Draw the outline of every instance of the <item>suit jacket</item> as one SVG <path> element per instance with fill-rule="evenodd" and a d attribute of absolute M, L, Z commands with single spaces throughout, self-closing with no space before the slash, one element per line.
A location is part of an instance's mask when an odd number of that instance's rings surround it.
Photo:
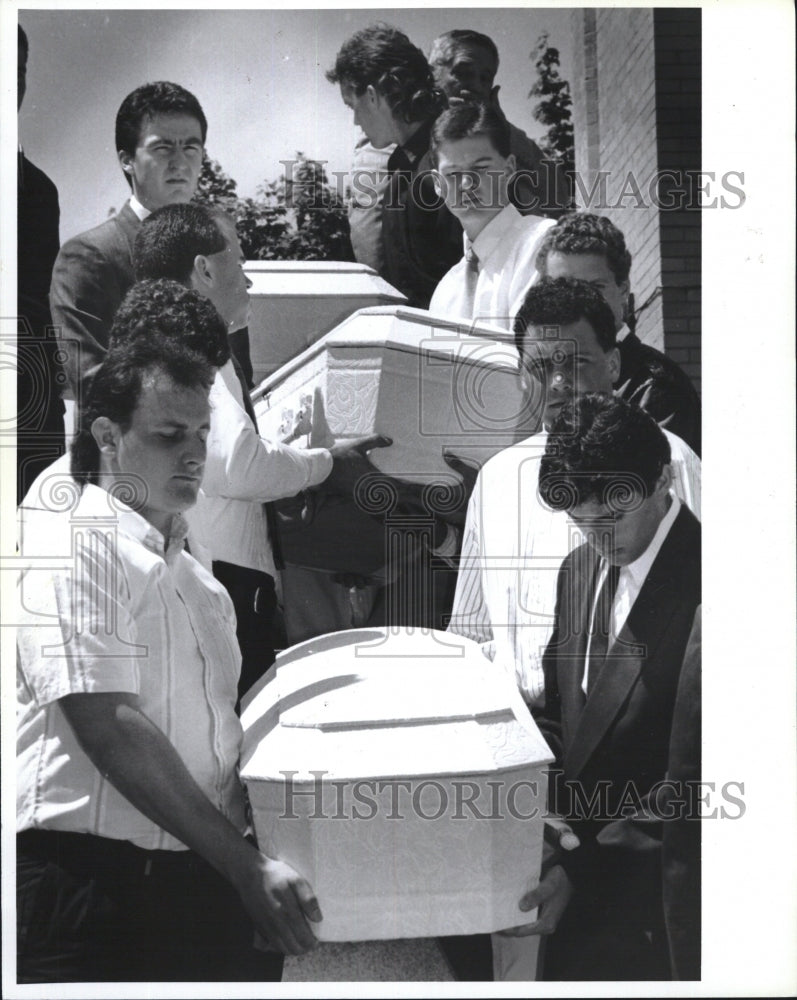
<path fill-rule="evenodd" d="M 638 403 L 660 423 L 683 440 L 700 456 L 701 450 L 701 406 L 699 397 L 690 379 L 678 364 L 656 349 L 644 343 L 633 333 L 629 333 L 618 344 L 621 366 L 617 387 L 619 393 L 625 399 Z"/>
<path fill-rule="evenodd" d="M 682 507 L 667 537 L 586 701 L 581 688 L 590 614 L 599 559 L 592 548 L 583 544 L 564 560 L 559 574 L 555 629 L 544 656 L 546 703 L 539 720 L 562 769 L 552 784 L 552 807 L 570 818 L 583 846 L 563 856 L 562 862 L 577 890 L 570 907 L 586 904 L 596 912 L 609 912 L 626 925 L 664 930 L 661 877 L 661 822 L 649 813 L 646 798 L 667 773 L 674 706 L 684 655 L 700 595 L 700 523 L 686 507 Z"/>
<path fill-rule="evenodd" d="M 61 248 L 54 266 L 50 296 L 53 319 L 67 356 L 67 375 L 74 393 L 86 372 L 101 361 L 107 349 L 110 328 L 117 308 L 134 282 L 132 251 L 135 236 L 141 224 L 127 201 L 119 213 L 96 227 L 70 240 Z"/>

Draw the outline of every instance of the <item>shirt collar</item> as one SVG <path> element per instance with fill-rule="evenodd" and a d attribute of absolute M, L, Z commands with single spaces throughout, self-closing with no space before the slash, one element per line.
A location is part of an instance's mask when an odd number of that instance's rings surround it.
<path fill-rule="evenodd" d="M 469 241 L 465 235 L 465 247 L 470 243 L 480 262 L 485 262 L 505 238 L 508 232 L 516 222 L 520 214 L 513 204 L 508 204 L 496 216 L 492 218 L 473 241 Z"/>
<path fill-rule="evenodd" d="M 623 324 L 616 334 L 616 341 L 619 345 L 630 333 L 630 329 L 627 324 L 623 323 Z"/>
<path fill-rule="evenodd" d="M 418 128 L 403 144 L 397 146 L 388 159 L 387 167 L 390 171 L 398 169 L 412 169 L 420 158 L 428 151 L 433 120 L 429 120 Z"/>
<path fill-rule="evenodd" d="M 141 223 L 151 214 L 151 210 L 144 207 L 132 193 L 129 199 L 130 207 Z"/>
<path fill-rule="evenodd" d="M 141 515 L 126 504 L 118 497 L 93 484 L 87 484 L 84 488 L 75 513 L 81 517 L 88 517 L 100 521 L 115 521 L 119 531 L 131 539 L 140 543 L 152 552 L 162 557 L 171 567 L 185 547 L 185 541 L 188 530 L 188 525 L 184 517 L 177 515 L 172 519 L 171 531 L 167 538 Z"/>
<path fill-rule="evenodd" d="M 621 571 L 631 577 L 639 587 L 644 582 L 681 508 L 681 502 L 674 494 L 670 493 L 671 503 L 669 509 L 660 523 L 651 541 L 646 549 L 637 559 L 623 567 Z"/>

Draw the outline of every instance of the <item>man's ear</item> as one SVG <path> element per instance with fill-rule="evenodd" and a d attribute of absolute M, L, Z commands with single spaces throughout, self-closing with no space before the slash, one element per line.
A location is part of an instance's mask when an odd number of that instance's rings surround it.
<path fill-rule="evenodd" d="M 607 361 L 611 377 L 612 385 L 615 386 L 620 376 L 621 363 L 619 347 L 616 346 L 608 352 Z"/>
<path fill-rule="evenodd" d="M 116 455 L 120 434 L 118 425 L 105 416 L 99 416 L 93 421 L 91 427 L 91 433 L 101 454 L 110 459 Z"/>
<path fill-rule="evenodd" d="M 506 160 L 506 171 L 508 176 L 512 176 L 516 172 L 517 168 L 517 162 L 515 154 L 510 153 Z"/>
<path fill-rule="evenodd" d="M 365 93 L 370 103 L 377 104 L 380 99 L 382 95 L 378 92 L 374 86 L 369 84 L 366 88 Z"/>
<path fill-rule="evenodd" d="M 655 484 L 654 490 L 656 494 L 663 495 L 668 493 L 671 487 L 673 479 L 672 468 L 669 463 L 664 465 L 660 474 Z"/>
<path fill-rule="evenodd" d="M 211 263 L 206 255 L 198 254 L 194 259 L 193 267 L 190 278 L 192 287 L 197 291 L 203 293 L 205 289 L 213 284 L 214 277 Z"/>
<path fill-rule="evenodd" d="M 431 172 L 434 189 L 437 196 L 445 201 L 446 181 L 437 169 L 433 169 Z"/>
<path fill-rule="evenodd" d="M 628 304 L 630 292 L 630 280 L 627 279 L 618 285 L 621 297 L 623 308 L 623 315 L 625 318 L 628 308 Z"/>
<path fill-rule="evenodd" d="M 129 175 L 132 175 L 133 167 L 132 156 L 124 150 L 118 150 L 117 154 L 118 160 L 124 172 Z"/>

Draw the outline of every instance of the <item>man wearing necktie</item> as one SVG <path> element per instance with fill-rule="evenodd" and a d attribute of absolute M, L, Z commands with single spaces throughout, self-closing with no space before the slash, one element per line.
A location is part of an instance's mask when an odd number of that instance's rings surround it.
<path fill-rule="evenodd" d="M 535 260 L 538 247 L 554 222 L 535 214 L 522 215 L 510 200 L 509 188 L 516 169 L 515 157 L 510 151 L 509 127 L 502 115 L 491 106 L 468 103 L 451 107 L 439 117 L 432 131 L 431 151 L 435 164 L 435 184 L 449 211 L 460 222 L 464 231 L 464 257 L 443 276 L 432 295 L 429 311 L 436 316 L 489 324 L 509 330 L 529 288 L 537 278 Z"/>
<path fill-rule="evenodd" d="M 700 523 L 672 491 L 670 442 L 651 417 L 635 405 L 606 394 L 590 392 L 563 409 L 552 425 L 539 473 L 539 496 L 549 508 L 565 512 L 587 540 L 565 558 L 558 575 L 554 631 L 544 656 L 545 704 L 535 715 L 558 760 L 549 791 L 551 809 L 567 819 L 581 844 L 573 851 L 552 853 L 545 861 L 540 886 L 520 899 L 521 911 L 540 906 L 537 921 L 510 931 L 512 936 L 548 935 L 542 975 L 549 980 L 649 980 L 670 978 L 662 887 L 661 839 L 663 822 L 678 815 L 657 809 L 658 793 L 667 775 L 674 707 L 682 664 L 700 595 Z"/>

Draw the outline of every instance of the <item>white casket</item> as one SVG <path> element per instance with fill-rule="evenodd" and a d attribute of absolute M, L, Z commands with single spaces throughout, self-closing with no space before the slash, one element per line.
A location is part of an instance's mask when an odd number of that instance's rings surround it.
<path fill-rule="evenodd" d="M 318 261 L 248 261 L 243 269 L 252 284 L 250 294 L 252 311 L 249 327 L 250 350 L 255 384 L 278 369 L 352 313 L 363 307 L 405 303 L 406 297 L 386 282 L 370 267 L 358 263 Z"/>
<path fill-rule="evenodd" d="M 540 868 L 547 785 L 545 766 L 553 758 L 511 679 L 491 664 L 472 641 L 443 632 L 388 634 L 386 630 L 363 628 L 317 637 L 281 653 L 268 677 L 246 697 L 242 714 L 244 737 L 241 774 L 248 790 L 258 842 L 263 852 L 289 862 L 315 889 L 325 919 L 313 928 L 321 941 L 350 941 L 490 932 L 534 919 L 518 910 L 520 896 L 537 883 Z"/>
<path fill-rule="evenodd" d="M 539 407 L 532 406 L 520 383 L 517 353 L 510 334 L 487 326 L 466 326 L 431 316 L 428 312 L 403 306 L 361 309 L 256 387 L 252 395 L 259 429 L 264 438 L 283 440 L 298 429 L 297 446 L 328 446 L 337 440 L 378 433 L 391 437 L 393 446 L 371 452 L 371 461 L 381 472 L 405 478 L 437 482 L 456 478 L 442 457 L 446 450 L 481 463 L 498 451 L 539 429 Z"/>

